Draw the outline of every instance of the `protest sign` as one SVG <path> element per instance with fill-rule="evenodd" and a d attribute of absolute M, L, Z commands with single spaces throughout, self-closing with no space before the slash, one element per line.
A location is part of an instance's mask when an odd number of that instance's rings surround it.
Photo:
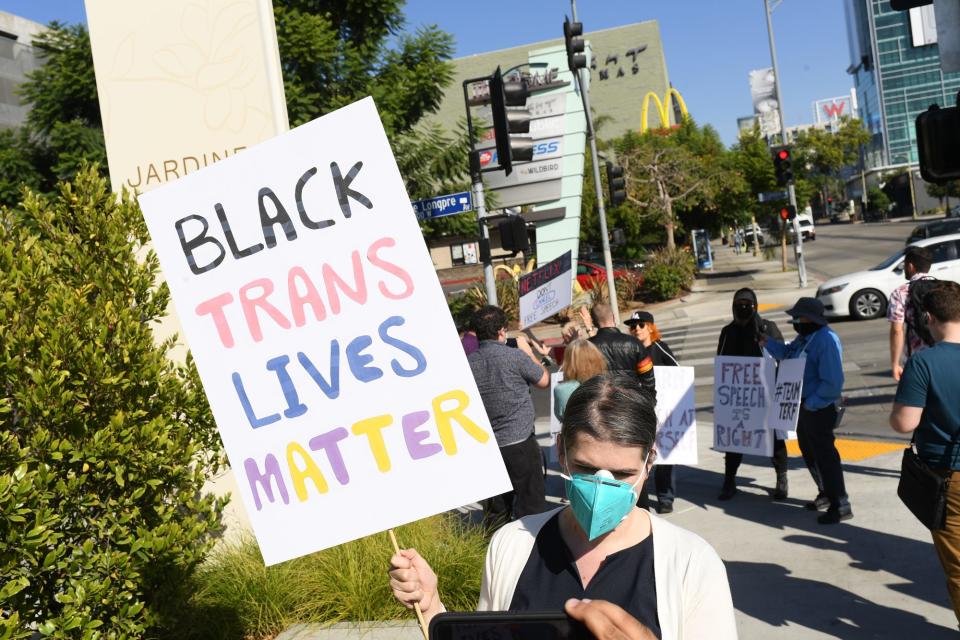
<path fill-rule="evenodd" d="M 715 358 L 714 395 L 714 450 L 727 451 L 768 456 L 772 455 L 772 435 L 767 422 L 767 412 L 771 402 L 773 380 L 768 371 L 772 363 L 766 358 L 731 356 L 719 356 Z"/>
<path fill-rule="evenodd" d="M 273 564 L 511 490 L 511 485 L 456 332 L 372 98 L 367 98 L 139 197 L 140 203 L 189 343 L 265 562 Z"/>
<path fill-rule="evenodd" d="M 801 401 L 802 386 L 806 357 L 781 360 L 777 371 L 772 402 L 769 415 L 769 427 L 777 431 L 778 438 L 789 439 L 790 432 L 795 430 L 797 423 Z"/>
<path fill-rule="evenodd" d="M 694 390 L 694 367 L 683 367 L 661 366 L 654 368 L 657 396 L 656 411 L 658 420 L 656 464 L 673 464 L 696 465 L 698 461 Z"/>
<path fill-rule="evenodd" d="M 528 327 L 557 313 L 571 304 L 572 298 L 572 281 L 573 277 L 571 251 L 567 252 L 535 270 L 520 277 L 519 285 L 519 307 L 522 327 Z"/>

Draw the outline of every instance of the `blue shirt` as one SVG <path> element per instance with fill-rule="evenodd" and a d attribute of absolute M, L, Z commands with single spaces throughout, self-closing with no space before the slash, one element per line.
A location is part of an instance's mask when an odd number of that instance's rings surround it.
<path fill-rule="evenodd" d="M 960 471 L 960 441 L 960 387 L 960 378 L 957 374 L 957 364 L 960 360 L 960 344 L 941 342 L 912 356 L 907 363 L 897 389 L 895 402 L 906 406 L 924 408 L 914 436 L 919 457 L 932 467 Z"/>
<path fill-rule="evenodd" d="M 781 360 L 806 356 L 806 361 L 803 378 L 802 399 L 804 408 L 814 411 L 827 407 L 840 399 L 844 381 L 842 366 L 842 347 L 838 336 L 829 327 L 825 326 L 809 336 L 799 336 L 793 341 L 786 343 L 772 339 L 767 340 L 766 349 L 776 360 Z"/>

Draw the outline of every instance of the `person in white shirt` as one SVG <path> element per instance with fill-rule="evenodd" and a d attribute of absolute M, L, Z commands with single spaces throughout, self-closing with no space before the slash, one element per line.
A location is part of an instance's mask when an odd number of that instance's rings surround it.
<path fill-rule="evenodd" d="M 488 548 L 478 607 L 481 611 L 562 611 L 570 598 L 609 601 L 634 619 L 647 634 L 634 637 L 659 637 L 663 640 L 729 640 L 738 637 L 725 567 L 714 549 L 698 536 L 635 506 L 637 491 L 651 471 L 657 422 L 652 395 L 638 387 L 633 374 L 609 373 L 584 382 L 569 398 L 557 444 L 570 504 L 545 513 L 524 517 L 497 530 Z M 396 599 L 409 608 L 419 604 L 427 621 L 445 610 L 438 593 L 439 580 L 425 559 L 409 548 L 391 557 L 390 584 Z"/>

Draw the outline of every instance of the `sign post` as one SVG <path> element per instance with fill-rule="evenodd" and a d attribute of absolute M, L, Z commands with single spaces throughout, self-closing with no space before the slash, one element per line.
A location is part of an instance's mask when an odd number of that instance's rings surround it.
<path fill-rule="evenodd" d="M 509 491 L 512 487 L 416 221 L 410 214 L 410 202 L 372 99 L 367 98 L 139 197 L 149 230 L 196 363 L 265 563 L 271 565 Z"/>

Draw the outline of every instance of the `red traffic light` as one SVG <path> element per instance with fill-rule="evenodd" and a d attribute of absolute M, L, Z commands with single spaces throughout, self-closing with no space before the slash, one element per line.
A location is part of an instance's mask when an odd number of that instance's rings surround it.
<path fill-rule="evenodd" d="M 790 155 L 789 151 L 785 149 L 782 149 L 778 151 L 777 155 L 780 160 L 785 160 L 789 159 Z"/>
<path fill-rule="evenodd" d="M 789 209 L 783 207 L 780 211 L 780 217 L 784 220 L 788 220 L 789 218 L 790 213 Z"/>

